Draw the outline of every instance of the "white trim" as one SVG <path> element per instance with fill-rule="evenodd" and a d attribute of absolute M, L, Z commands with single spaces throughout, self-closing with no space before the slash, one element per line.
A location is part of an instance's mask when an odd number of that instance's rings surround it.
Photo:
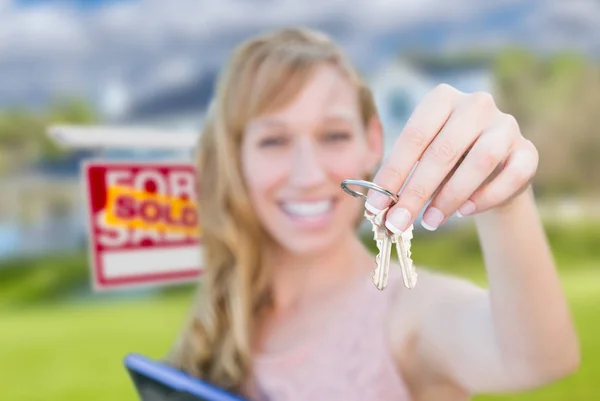
<path fill-rule="evenodd" d="M 105 148 L 120 149 L 192 150 L 196 145 L 200 132 L 169 130 L 162 130 L 140 127 L 83 126 L 67 125 L 54 125 L 47 128 L 47 134 L 58 144 L 65 147 L 83 149 L 101 149 Z"/>

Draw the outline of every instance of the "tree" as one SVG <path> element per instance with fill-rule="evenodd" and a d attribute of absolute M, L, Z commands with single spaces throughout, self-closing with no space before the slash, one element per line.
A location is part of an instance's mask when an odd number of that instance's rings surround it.
<path fill-rule="evenodd" d="M 540 163 L 535 184 L 539 194 L 554 195 L 564 194 L 600 192 L 600 163 L 598 157 L 600 153 L 600 141 L 596 132 L 600 122 L 600 69 L 580 55 L 569 53 L 563 53 L 544 58 L 535 56 L 531 53 L 521 49 L 511 49 L 500 54 L 494 67 L 497 100 L 502 110 L 515 116 L 519 122 L 524 135 L 535 143 L 540 153 Z"/>
<path fill-rule="evenodd" d="M 89 104 L 79 99 L 61 99 L 55 101 L 45 110 L 41 112 L 35 112 L 25 109 L 12 108 L 0 112 L 0 174 L 21 170 L 38 161 L 59 159 L 65 156 L 67 151 L 57 146 L 46 134 L 47 125 L 59 123 L 92 124 L 98 121 L 97 114 Z"/>

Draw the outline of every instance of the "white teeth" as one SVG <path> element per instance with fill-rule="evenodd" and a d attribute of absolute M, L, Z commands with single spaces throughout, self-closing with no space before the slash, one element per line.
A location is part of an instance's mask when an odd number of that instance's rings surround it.
<path fill-rule="evenodd" d="M 281 205 L 284 211 L 290 214 L 302 216 L 314 216 L 322 214 L 327 212 L 331 209 L 332 205 L 332 200 L 322 200 L 324 201 L 308 202 L 286 202 Z"/>

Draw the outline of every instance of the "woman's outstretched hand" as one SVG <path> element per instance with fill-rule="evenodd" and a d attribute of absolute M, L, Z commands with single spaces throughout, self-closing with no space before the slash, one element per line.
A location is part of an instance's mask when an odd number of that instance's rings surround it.
<path fill-rule="evenodd" d="M 514 117 L 500 111 L 491 95 L 483 92 L 469 94 L 463 93 L 448 85 L 442 84 L 433 89 L 416 108 L 395 143 L 390 153 L 376 174 L 373 182 L 395 193 L 401 192 L 397 203 L 388 212 L 385 225 L 392 231 L 398 233 L 407 229 L 431 198 L 431 202 L 424 213 L 422 223 L 425 228 L 435 231 L 451 214 L 469 215 L 483 212 L 507 203 L 525 190 L 537 170 L 538 153 L 534 145 L 522 136 L 519 126 Z M 366 207 L 375 213 L 389 205 L 389 198 L 370 190 Z M 414 171 L 406 182 L 414 166 Z"/>

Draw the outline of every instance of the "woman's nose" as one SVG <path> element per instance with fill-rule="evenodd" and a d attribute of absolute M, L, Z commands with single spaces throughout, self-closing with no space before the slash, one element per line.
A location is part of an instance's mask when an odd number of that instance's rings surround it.
<path fill-rule="evenodd" d="M 326 181 L 327 176 L 323 161 L 320 156 L 317 146 L 312 140 L 304 138 L 296 142 L 291 162 L 290 179 L 290 183 L 295 186 L 302 187 L 309 187 L 316 186 Z"/>

